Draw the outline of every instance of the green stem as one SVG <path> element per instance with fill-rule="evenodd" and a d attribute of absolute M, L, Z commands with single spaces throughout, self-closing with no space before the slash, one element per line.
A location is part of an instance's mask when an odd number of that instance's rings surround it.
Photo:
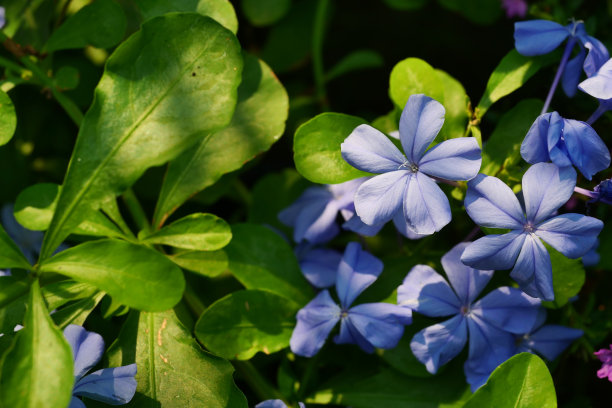
<path fill-rule="evenodd" d="M 250 207 L 252 203 L 252 199 L 251 194 L 248 189 L 240 179 L 236 178 L 233 184 L 236 192 L 242 200 L 243 200 L 247 207 Z"/>
<path fill-rule="evenodd" d="M 326 19 L 329 6 L 329 0 L 318 0 L 314 21 L 312 42 L 313 66 L 314 77 L 317 99 L 323 110 L 327 110 L 328 104 L 326 95 L 324 71 L 323 56 L 323 46 L 326 24 Z"/>
<path fill-rule="evenodd" d="M 30 73 L 32 72 L 28 71 L 18 64 L 10 60 L 3 57 L 0 57 L 0 65 L 17 73 L 20 75 L 27 74 L 25 75 L 32 74 Z"/>
<path fill-rule="evenodd" d="M 102 207 L 103 212 L 118 226 L 125 235 L 131 238 L 135 237 L 121 214 L 115 198 L 112 198 L 103 204 Z"/>
<path fill-rule="evenodd" d="M 308 386 L 317 367 L 320 355 L 322 354 L 320 349 L 317 354 L 309 360 L 305 371 L 301 381 L 299 385 L 299 388 L 297 392 L 297 401 L 303 401 L 305 397 L 308 390 Z"/>
<path fill-rule="evenodd" d="M 187 285 L 183 294 L 183 297 L 187 305 L 194 315 L 196 320 L 200 317 L 205 310 L 206 306 L 197 295 L 194 291 L 190 285 Z"/>
<path fill-rule="evenodd" d="M 233 360 L 232 363 L 242 378 L 246 381 L 257 396 L 259 400 L 278 399 L 283 400 L 286 404 L 287 402 L 285 398 L 278 390 L 271 386 L 265 378 L 261 376 L 261 375 L 251 362 L 247 361 L 241 361 Z"/>
<path fill-rule="evenodd" d="M 148 234 L 152 231 L 151 226 L 146 215 L 146 214 L 136 196 L 131 188 L 129 188 L 123 193 L 122 197 L 132 217 L 136 224 L 139 229 L 144 231 Z"/>

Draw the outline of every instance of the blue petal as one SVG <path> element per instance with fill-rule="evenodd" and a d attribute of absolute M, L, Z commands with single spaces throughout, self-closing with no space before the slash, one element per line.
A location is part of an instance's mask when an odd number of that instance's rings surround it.
<path fill-rule="evenodd" d="M 568 201 L 572 194 L 576 183 L 576 173 L 573 168 L 569 167 L 560 168 L 551 163 L 537 163 L 529 168 L 523 176 L 522 183 L 523 195 L 525 204 L 527 219 L 534 224 L 539 223 L 546 219 L 564 204 Z"/>
<path fill-rule="evenodd" d="M 383 173 L 396 170 L 407 160 L 396 146 L 383 133 L 368 125 L 360 125 L 349 135 L 341 145 L 341 153 L 343 158 L 352 166 L 360 170 L 373 173 Z"/>
<path fill-rule="evenodd" d="M 374 353 L 374 346 L 363 337 L 357 330 L 353 325 L 348 322 L 347 318 L 341 320 L 341 324 L 339 334 L 334 337 L 334 343 L 339 344 L 354 344 L 358 345 L 361 349 L 367 353 Z"/>
<path fill-rule="evenodd" d="M 467 319 L 468 324 L 469 342 L 468 359 L 472 365 L 480 365 L 483 371 L 492 371 L 502 362 L 514 354 L 515 346 L 515 336 L 508 332 L 499 329 L 480 319 L 480 317 L 472 314 Z"/>
<path fill-rule="evenodd" d="M 596 74 L 585 80 L 579 84 L 578 88 L 590 95 L 596 98 L 606 100 L 612 98 L 612 58 L 600 67 Z"/>
<path fill-rule="evenodd" d="M 79 398 L 72 396 L 70 403 L 71 404 L 67 407 L 70 408 L 87 408 L 86 406 Z"/>
<path fill-rule="evenodd" d="M 462 315 L 457 315 L 452 318 L 441 323 L 430 326 L 418 332 L 413 338 L 410 345 L 412 351 L 417 360 L 424 364 L 428 372 L 435 374 L 439 367 L 447 363 L 459 354 L 464 347 L 468 337 L 466 321 Z"/>
<path fill-rule="evenodd" d="M 466 210 L 468 214 L 476 224 L 487 227 L 498 228 L 522 229 L 525 222 L 525 218 L 520 203 L 510 188 L 500 180 L 494 177 L 479 174 L 468 183 L 468 188 L 464 202 Z"/>
<path fill-rule="evenodd" d="M 126 404 L 132 399 L 136 391 L 137 384 L 135 378 L 137 371 L 136 363 L 125 366 L 99 370 L 84 377 L 75 384 L 73 391 L 73 395 L 86 397 L 98 401 L 113 405 Z"/>
<path fill-rule="evenodd" d="M 583 44 L 588 51 L 587 57 L 585 59 L 583 68 L 588 77 L 595 75 L 598 70 L 609 60 L 610 56 L 607 49 L 600 41 L 593 37 L 589 36 L 585 36 L 583 39 Z"/>
<path fill-rule="evenodd" d="M 528 348 L 528 349 L 541 355 L 550 361 L 555 359 L 575 340 L 583 335 L 584 331 L 557 325 L 547 325 L 527 336 L 522 345 Z"/>
<path fill-rule="evenodd" d="M 319 237 L 316 236 L 315 231 L 308 231 L 308 229 L 325 211 L 329 203 L 333 201 L 333 195 L 328 189 L 321 187 L 312 187 L 305 190 L 303 194 L 291 205 L 280 212 L 278 215 L 279 220 L 285 225 L 295 228 L 294 233 L 294 240 L 298 242 L 302 241 L 306 235 L 315 241 L 320 241 L 317 238 L 327 238 L 328 233 L 332 238 L 334 234 L 334 227 L 337 228 L 333 223 L 327 225 L 328 230 L 323 229 L 318 231 L 324 234 Z M 300 228 L 296 228 L 299 222 Z"/>
<path fill-rule="evenodd" d="M 476 360 L 476 361 L 467 360 L 464 364 L 464 372 L 466 377 L 466 381 L 470 384 L 470 388 L 473 393 L 488 381 L 489 377 L 496 368 L 507 359 L 500 356 L 498 361 L 489 361 L 484 364 Z"/>
<path fill-rule="evenodd" d="M 471 137 L 462 137 L 444 141 L 438 144 L 425 153 L 418 165 L 420 171 L 426 174 L 448 180 L 470 180 L 476 176 L 481 166 L 481 150 L 475 138 Z"/>
<path fill-rule="evenodd" d="M 506 234 L 500 235 L 488 235 L 477 240 L 469 245 L 464 251 L 461 257 L 461 261 L 467 265 L 479 269 L 486 269 L 499 270 L 510 269 L 515 263 L 526 236 L 522 231 L 516 230 Z"/>
<path fill-rule="evenodd" d="M 442 257 L 441 261 L 442 265 L 453 288 L 464 306 L 472 303 L 484 288 L 493 276 L 493 270 L 480 270 L 474 269 L 466 265 L 461 262 L 461 255 L 470 243 L 463 242 L 456 245 Z"/>
<path fill-rule="evenodd" d="M 320 350 L 329 334 L 340 318 L 341 310 L 331 297 L 328 291 L 324 290 L 317 295 L 314 299 L 298 312 L 297 317 L 297 324 L 292 334 L 290 341 L 290 347 L 293 352 L 298 355 L 308 357 L 312 357 Z"/>
<path fill-rule="evenodd" d="M 554 294 L 552 282 L 552 268 L 549 254 L 539 238 L 532 234 L 528 234 L 525 239 L 515 266 L 510 275 L 520 286 L 523 291 L 532 297 L 539 298 L 543 300 L 550 301 L 554 300 Z"/>
<path fill-rule="evenodd" d="M 260 403 L 254 406 L 256 407 L 253 408 L 287 408 L 287 406 L 282 400 L 278 399 L 273 399 L 275 400 L 267 400 Z"/>
<path fill-rule="evenodd" d="M 529 332 L 533 327 L 539 312 L 540 300 L 528 296 L 521 291 L 517 289 L 509 287 L 501 287 L 492 291 L 475 303 L 472 307 L 472 314 L 477 316 L 483 321 L 499 329 L 516 334 L 523 334 Z"/>
<path fill-rule="evenodd" d="M 521 145 L 520 151 L 522 158 L 530 164 L 534 164 L 540 162 L 546 162 L 550 160 L 549 149 L 549 135 L 556 136 L 556 140 L 551 140 L 553 146 L 557 144 L 561 136 L 563 128 L 563 122 L 561 116 L 556 112 L 541 114 L 533 123 Z"/>
<path fill-rule="evenodd" d="M 546 20 L 531 20 L 527 21 L 515 22 L 515 32 L 514 30 L 515 47 L 520 54 L 527 56 L 533 56 L 546 54 L 557 48 L 570 34 L 566 27 L 554 22 Z"/>
<path fill-rule="evenodd" d="M 411 163 L 418 163 L 426 150 L 439 132 L 444 122 L 445 109 L 440 103 L 425 95 L 421 94 L 416 94 L 410 96 L 400 118 L 399 128 L 400 134 L 400 140 L 406 156 Z"/>
<path fill-rule="evenodd" d="M 600 255 L 597 251 L 597 250 L 599 246 L 599 238 L 598 240 L 597 238 L 595 243 L 590 249 L 587 253 L 582 256 L 582 262 L 584 266 L 589 267 L 595 266 L 599 263 L 600 259 Z"/>
<path fill-rule="evenodd" d="M 309 282 L 316 287 L 321 288 L 326 288 L 331 286 L 335 283 L 337 270 L 342 257 L 342 254 L 334 250 L 322 248 L 315 248 L 301 253 L 298 259 L 301 270 L 304 275 Z"/>
<path fill-rule="evenodd" d="M 430 235 L 425 234 L 418 234 L 411 230 L 407 222 L 402 209 L 396 212 L 393 218 L 393 222 L 396 229 L 400 233 L 407 238 L 413 240 L 421 239 Z"/>
<path fill-rule="evenodd" d="M 411 177 L 406 190 L 404 201 L 404 215 L 408 224 L 409 229 L 418 234 L 432 234 L 437 231 L 439 231 L 451 221 L 451 214 L 449 201 L 435 181 L 428 176 L 420 172 L 418 172 Z"/>
<path fill-rule="evenodd" d="M 367 225 L 361 220 L 357 214 L 355 214 L 342 225 L 342 228 L 347 230 L 352 231 L 360 235 L 369 237 L 377 235 L 379 231 L 383 228 L 384 224 L 372 225 Z"/>
<path fill-rule="evenodd" d="M 430 317 L 448 316 L 459 313 L 462 304 L 460 300 L 443 277 L 430 267 L 425 265 L 416 265 L 410 271 L 405 278 L 402 284 L 397 288 L 397 300 L 398 304 Z"/>
<path fill-rule="evenodd" d="M 350 207 L 353 201 L 354 196 L 359 186 L 369 179 L 371 177 L 362 177 L 355 179 L 351 180 L 341 183 L 337 184 L 333 184 L 327 185 L 328 190 L 332 193 L 334 199 L 337 203 L 339 208 L 345 209 Z"/>
<path fill-rule="evenodd" d="M 590 181 L 594 173 L 607 169 L 610 165 L 611 159 L 609 149 L 591 126 L 584 122 L 564 119 L 564 137 L 569 156 L 574 166 Z"/>
<path fill-rule="evenodd" d="M 586 55 L 586 50 L 581 47 L 580 51 L 575 57 L 568 61 L 562 76 L 562 87 L 565 93 L 569 97 L 575 96 L 582 72 L 582 68 Z"/>
<path fill-rule="evenodd" d="M 83 327 L 71 324 L 66 327 L 63 332 L 64 336 L 71 347 L 73 353 L 74 363 L 74 372 L 75 380 L 79 379 L 99 362 L 104 352 L 104 340 L 99 334 L 85 330 Z"/>
<path fill-rule="evenodd" d="M 383 224 L 390 220 L 401 207 L 408 180 L 409 172 L 404 170 L 390 172 L 376 176 L 367 181 L 360 186 L 355 197 L 355 209 L 361 220 L 365 223 L 372 226 Z"/>
<path fill-rule="evenodd" d="M 340 300 L 341 305 L 344 309 L 348 308 L 359 294 L 374 282 L 383 270 L 383 263 L 377 258 L 371 254 L 362 250 L 360 244 L 351 241 L 347 246 L 338 269 L 336 284 L 336 291 Z"/>
<path fill-rule="evenodd" d="M 603 227 L 603 222 L 595 218 L 579 214 L 571 213 L 567 213 L 550 219 L 538 225 L 535 234 L 569 258 L 578 258 L 582 256 L 590 250 L 596 242 L 597 238 Z"/>
<path fill-rule="evenodd" d="M 294 239 L 296 243 L 305 240 L 311 243 L 315 244 L 327 242 L 336 236 L 339 232 L 339 227 L 335 221 L 338 213 L 338 208 L 334 202 L 322 203 L 316 206 L 309 206 L 304 208 L 297 219 L 294 229 Z"/>

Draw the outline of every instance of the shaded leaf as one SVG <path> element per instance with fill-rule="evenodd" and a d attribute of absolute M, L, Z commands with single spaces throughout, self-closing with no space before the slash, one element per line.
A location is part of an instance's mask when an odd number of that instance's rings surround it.
<path fill-rule="evenodd" d="M 238 28 L 238 23 L 235 11 L 231 3 L 227 0 L 135 0 L 144 20 L 147 20 L 171 12 L 195 12 L 212 18 L 231 31 L 235 34 Z"/>
<path fill-rule="evenodd" d="M 10 97 L 4 92 L 0 90 L 0 146 L 1 146 L 9 142 L 13 136 L 16 130 L 17 120 L 14 106 Z"/>
<path fill-rule="evenodd" d="M 553 279 L 554 301 L 550 302 L 544 302 L 544 305 L 558 308 L 566 304 L 571 298 L 579 293 L 585 281 L 585 269 L 580 259 L 572 259 L 568 258 L 548 245 L 545 244 L 550 255 L 553 274 Z"/>
<path fill-rule="evenodd" d="M 273 24 L 286 15 L 291 6 L 291 0 L 242 0 L 241 2 L 242 10 L 249 22 L 255 26 L 265 26 Z"/>
<path fill-rule="evenodd" d="M 376 51 L 368 49 L 364 49 L 351 52 L 343 58 L 331 68 L 330 68 L 325 77 L 326 81 L 330 81 L 347 73 L 359 70 L 382 67 L 384 63 L 382 56 Z"/>
<path fill-rule="evenodd" d="M 2 226 L 0 224 L 0 268 L 17 268 L 30 269 L 30 265 L 15 243 L 13 241 L 8 235 Z"/>

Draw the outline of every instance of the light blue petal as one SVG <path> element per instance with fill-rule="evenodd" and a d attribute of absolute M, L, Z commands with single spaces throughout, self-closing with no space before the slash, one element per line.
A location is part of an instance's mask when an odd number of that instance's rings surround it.
<path fill-rule="evenodd" d="M 400 306 L 408 308 L 425 315 L 431 317 L 447 316 L 459 313 L 460 309 L 463 304 L 443 277 L 430 267 L 426 265 L 416 265 L 410 271 L 405 278 L 402 284 L 397 288 L 397 301 Z"/>
<path fill-rule="evenodd" d="M 292 334 L 290 341 L 290 347 L 293 353 L 301 356 L 310 357 L 314 356 L 321 348 L 324 344 L 327 337 L 340 318 L 341 310 L 331 297 L 328 291 L 324 290 L 317 295 L 314 299 L 298 312 L 297 317 L 297 324 Z"/>
<path fill-rule="evenodd" d="M 298 258 L 299 264 L 303 274 L 311 284 L 318 288 L 324 288 L 331 287 L 336 281 L 336 275 L 338 267 L 342 257 L 342 254 L 334 250 L 323 248 L 314 248 L 300 254 Z"/>
<path fill-rule="evenodd" d="M 541 114 L 533 123 L 521 145 L 520 151 L 522 158 L 530 164 L 534 164 L 540 162 L 545 162 L 550 161 L 548 139 L 549 141 L 549 134 L 558 136 L 553 144 L 556 145 L 561 136 L 563 128 L 563 122 L 561 117 L 555 112 Z"/>
<path fill-rule="evenodd" d="M 529 332 L 535 324 L 539 312 L 540 300 L 529 296 L 516 288 L 506 287 L 501 287 L 492 291 L 475 303 L 472 307 L 472 314 L 478 316 L 479 319 L 501 330 L 517 334 L 523 334 Z"/>
<path fill-rule="evenodd" d="M 554 22 L 546 20 L 531 20 L 527 21 L 515 22 L 515 32 L 514 30 L 515 47 L 520 54 L 527 56 L 533 56 L 546 54 L 557 48 L 570 34 L 566 27 Z"/>
<path fill-rule="evenodd" d="M 303 239 L 313 244 L 323 243 L 327 242 L 336 236 L 339 232 L 339 227 L 335 221 L 338 213 L 338 209 L 334 201 L 325 203 L 320 202 L 315 205 L 305 207 L 298 217 L 294 229 L 294 241 L 300 243 Z"/>
<path fill-rule="evenodd" d="M 79 398 L 72 396 L 69 407 L 67 408 L 87 408 L 86 406 Z"/>
<path fill-rule="evenodd" d="M 371 226 L 383 224 L 390 220 L 401 207 L 406 187 L 410 173 L 405 170 L 399 170 L 382 174 L 374 177 L 362 184 L 355 195 L 355 208 L 358 215 L 363 222 Z"/>
<path fill-rule="evenodd" d="M 373 283 L 383 270 L 383 263 L 377 258 L 371 254 L 362 250 L 360 244 L 356 242 L 350 242 L 347 246 L 338 269 L 336 284 L 336 291 L 340 300 L 341 306 L 345 309 L 349 307 L 360 293 Z"/>
<path fill-rule="evenodd" d="M 86 330 L 81 326 L 70 324 L 63 331 L 64 336 L 71 347 L 73 353 L 74 363 L 74 371 L 75 381 L 77 381 L 99 362 L 104 352 L 105 343 L 102 337 L 98 334 L 94 332 L 90 332 Z"/>
<path fill-rule="evenodd" d="M 377 235 L 379 231 L 383 228 L 384 224 L 372 225 L 367 225 L 361 220 L 357 214 L 355 214 L 345 222 L 341 227 L 346 230 L 352 231 L 360 235 L 369 237 Z"/>
<path fill-rule="evenodd" d="M 528 348 L 531 352 L 535 352 L 541 355 L 550 361 L 554 360 L 575 340 L 583 335 L 583 331 L 559 325 L 546 325 L 526 337 L 522 342 L 524 346 Z"/>
<path fill-rule="evenodd" d="M 374 346 L 363 337 L 357 330 L 346 318 L 345 318 L 341 320 L 341 324 L 339 334 L 334 337 L 333 341 L 337 344 L 355 344 L 359 346 L 363 351 L 370 354 L 374 352 Z"/>
<path fill-rule="evenodd" d="M 591 126 L 584 122 L 564 119 L 564 137 L 570 159 L 575 167 L 590 181 L 594 174 L 606 169 L 610 166 L 611 157 L 609 149 Z"/>
<path fill-rule="evenodd" d="M 425 95 L 421 94 L 416 94 L 410 96 L 400 118 L 399 128 L 400 134 L 400 140 L 406 156 L 410 162 L 415 164 L 419 162 L 425 151 L 439 132 L 444 122 L 445 109 L 440 103 Z"/>
<path fill-rule="evenodd" d="M 526 236 L 520 229 L 506 234 L 498 235 L 488 235 L 477 240 L 469 245 L 464 251 L 461 257 L 461 261 L 467 265 L 477 269 L 503 270 L 512 268 L 516 261 Z"/>
<path fill-rule="evenodd" d="M 429 236 L 428 234 L 418 234 L 411 230 L 404 216 L 403 209 L 398 210 L 393 217 L 393 223 L 398 232 L 408 239 L 413 240 L 417 240 Z"/>
<path fill-rule="evenodd" d="M 417 360 L 424 364 L 428 372 L 435 375 L 439 367 L 447 363 L 459 354 L 464 347 L 468 337 L 466 321 L 462 315 L 457 315 L 443 322 L 426 328 L 418 332 L 413 338 L 410 345 L 412 351 Z"/>
<path fill-rule="evenodd" d="M 551 115 L 550 124 L 547 135 L 548 154 L 552 162 L 559 167 L 571 166 L 572 164 L 563 137 L 564 126 L 565 122 L 557 112 L 553 112 Z"/>
<path fill-rule="evenodd" d="M 384 134 L 372 127 L 364 124 L 357 127 L 353 131 L 344 141 L 341 145 L 341 153 L 343 158 L 352 166 L 360 170 L 373 173 L 383 173 L 396 170 L 407 160 L 396 146 Z"/>
<path fill-rule="evenodd" d="M 471 243 L 467 242 L 463 242 L 456 245 L 442 257 L 441 262 L 452 287 L 463 305 L 470 305 L 476 298 L 484 288 L 493 276 L 493 270 L 480 270 L 474 269 L 466 265 L 461 262 L 461 256 L 465 250 Z"/>
<path fill-rule="evenodd" d="M 562 87 L 565 93 L 569 97 L 573 97 L 577 91 L 577 87 L 581 77 L 582 72 L 582 68 L 586 55 L 586 50 L 581 47 L 580 51 L 575 57 L 568 61 L 562 76 Z"/>
<path fill-rule="evenodd" d="M 469 339 L 468 359 L 473 364 L 477 364 L 481 365 L 483 371 L 494 369 L 513 354 L 515 349 L 515 336 L 509 332 L 501 330 L 480 319 L 477 315 L 471 314 L 467 316 Z"/>
<path fill-rule="evenodd" d="M 99 370 L 84 377 L 75 384 L 72 395 L 81 396 L 112 405 L 119 405 L 128 403 L 133 397 L 136 391 L 137 384 L 135 378 L 137 371 L 136 363 L 125 366 Z"/>
<path fill-rule="evenodd" d="M 500 180 L 494 177 L 479 174 L 475 178 L 468 182 L 468 188 L 464 202 L 466 210 L 468 214 L 476 224 L 486 227 L 499 228 L 522 229 L 525 222 L 525 218 L 520 203 L 510 188 Z"/>
<path fill-rule="evenodd" d="M 325 188 L 321 187 L 311 187 L 306 189 L 298 199 L 288 207 L 279 212 L 278 219 L 285 225 L 291 227 L 295 226 L 298 218 L 305 208 L 312 207 L 318 207 L 323 208 L 334 198 L 331 192 Z"/>
<path fill-rule="evenodd" d="M 360 336 L 371 345 L 377 348 L 386 349 L 394 348 L 402 337 L 404 330 L 404 326 L 411 324 L 412 320 L 411 310 L 397 305 L 386 303 L 369 303 L 356 306 L 348 310 L 348 315 L 343 321 L 346 325 L 350 325 L 355 330 L 349 330 L 352 334 Z"/>
<path fill-rule="evenodd" d="M 481 150 L 475 138 L 471 137 L 461 137 L 444 141 L 438 144 L 426 152 L 418 164 L 419 170 L 426 174 L 448 180 L 469 180 L 473 178 L 477 175 L 480 168 L 482 159 Z"/>
<path fill-rule="evenodd" d="M 488 361 L 484 364 L 477 361 L 466 360 L 464 364 L 464 373 L 466 377 L 466 381 L 470 384 L 470 388 L 472 393 L 476 392 L 476 390 L 486 383 L 492 373 L 499 365 L 506 360 L 501 358 L 504 356 L 500 356 L 499 361 Z"/>
<path fill-rule="evenodd" d="M 282 400 L 278 399 L 273 399 L 275 400 L 267 400 L 260 403 L 254 406 L 256 407 L 253 408 L 287 408 L 287 406 Z"/>
<path fill-rule="evenodd" d="M 603 222 L 595 218 L 579 214 L 572 213 L 568 213 L 550 219 L 538 225 L 535 234 L 569 258 L 579 258 L 585 254 L 595 245 L 597 238 L 603 227 Z"/>
<path fill-rule="evenodd" d="M 405 194 L 403 210 L 409 229 L 418 234 L 432 234 L 440 230 L 450 222 L 451 216 L 450 205 L 448 199 L 435 181 L 428 176 L 420 172 L 418 172 L 411 177 Z"/>
<path fill-rule="evenodd" d="M 525 204 L 527 219 L 534 224 L 537 224 L 548 218 L 559 208 L 568 201 L 572 194 L 576 183 L 576 173 L 573 168 L 569 167 L 560 168 L 551 163 L 537 163 L 529 168 L 523 176 L 522 181 L 523 196 Z"/>
<path fill-rule="evenodd" d="M 520 286 L 525 293 L 533 297 L 548 301 L 554 300 L 554 294 L 552 280 L 552 268 L 549 254 L 539 238 L 533 234 L 528 234 L 525 239 L 515 266 L 510 275 Z"/>
<path fill-rule="evenodd" d="M 585 80 L 579 84 L 578 88 L 590 95 L 596 98 L 606 100 L 612 98 L 612 58 L 600 67 L 596 74 Z"/>
<path fill-rule="evenodd" d="M 600 41 L 595 38 L 587 35 L 584 39 L 583 44 L 588 51 L 587 57 L 584 62 L 583 68 L 588 77 L 595 75 L 600 68 L 609 60 L 610 56 L 608 50 Z"/>

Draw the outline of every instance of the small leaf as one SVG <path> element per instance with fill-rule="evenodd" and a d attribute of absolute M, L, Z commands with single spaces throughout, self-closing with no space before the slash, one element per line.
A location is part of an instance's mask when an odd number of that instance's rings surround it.
<path fill-rule="evenodd" d="M 59 328 L 63 329 L 70 324 L 83 325 L 88 317 L 105 295 L 103 292 L 99 292 L 92 297 L 78 300 L 54 312 L 52 316 L 52 319 Z"/>
<path fill-rule="evenodd" d="M 257 289 L 266 290 L 287 298 L 301 306 L 310 301 L 314 296 L 313 292 L 302 274 L 295 256 L 290 246 L 276 233 L 270 229 L 263 226 L 247 224 L 232 225 L 233 239 L 225 249 L 229 259 L 229 270 L 247 289 Z"/>
<path fill-rule="evenodd" d="M 0 405 L 4 407 L 19 408 L 46 407 L 67 407 L 70 401 L 74 381 L 73 370 L 73 356 L 69 345 L 61 333 L 54 325 L 42 298 L 38 281 L 35 281 L 32 285 L 23 329 L 16 336 L 11 347 L 2 357 L 0 376 Z"/>
<path fill-rule="evenodd" d="M 295 325 L 295 315 L 297 311 L 295 304 L 285 298 L 269 292 L 254 290 L 243 290 L 234 292 L 212 304 L 202 315 L 196 324 L 195 335 L 210 351 L 222 357 L 230 359 L 248 360 L 259 351 L 269 354 L 287 347 Z"/>
<path fill-rule="evenodd" d="M 147 311 L 162 311 L 172 307 L 181 299 L 185 285 L 184 279 L 181 270 L 163 255 L 158 252 L 143 246 L 117 240 L 100 240 L 88 242 L 66 250 L 43 262 L 40 266 L 40 272 L 55 272 L 68 276 L 77 281 L 90 284 L 106 292 L 117 301 L 128 306 Z"/>
<path fill-rule="evenodd" d="M 249 22 L 255 26 L 267 26 L 275 23 L 287 14 L 291 6 L 291 0 L 242 0 L 241 2 L 242 10 Z"/>
<path fill-rule="evenodd" d="M 522 353 L 514 356 L 496 368 L 485 385 L 478 389 L 466 404 L 464 408 L 556 408 L 557 404 L 555 390 L 552 378 L 544 362 L 534 354 Z"/>
<path fill-rule="evenodd" d="M 414 94 L 424 94 L 434 99 L 444 105 L 444 86 L 439 76 L 434 69 L 426 62 L 418 58 L 408 58 L 395 65 L 390 75 L 389 94 L 396 107 L 403 110 L 410 96 Z"/>
<path fill-rule="evenodd" d="M 341 157 L 341 145 L 356 127 L 367 122 L 360 118 L 338 113 L 323 113 L 303 124 L 297 129 L 294 138 L 294 159 L 296 168 L 300 174 L 309 180 L 318 183 L 337 184 L 369 174 L 352 167 Z"/>
<path fill-rule="evenodd" d="M 384 65 L 384 61 L 382 57 L 378 52 L 367 49 L 354 51 L 347 55 L 329 70 L 326 75 L 326 81 L 330 81 L 347 73 L 355 71 L 380 67 Z"/>
<path fill-rule="evenodd" d="M 30 269 L 31 266 L 19 249 L 5 231 L 3 227 L 0 224 L 0 268 L 4 269 L 15 268 Z"/>
<path fill-rule="evenodd" d="M 228 259 L 225 251 L 221 250 L 215 251 L 186 251 L 177 253 L 169 256 L 172 261 L 183 268 L 207 277 L 214 277 L 219 275 L 228 269 Z"/>
<path fill-rule="evenodd" d="M 9 95 L 2 91 L 0 91 L 0 146 L 4 145 L 10 141 L 14 134 L 16 129 L 17 121 L 15 110 L 13 103 Z"/>
<path fill-rule="evenodd" d="M 440 136 L 441 140 L 445 140 L 464 136 L 468 120 L 468 109 L 469 99 L 461 83 L 444 71 L 436 69 L 435 71 L 439 80 L 443 86 L 443 100 L 441 101 L 446 111 L 444 124 L 440 132 Z"/>
<path fill-rule="evenodd" d="M 228 244 L 232 237 L 230 226 L 222 219 L 212 214 L 195 213 L 182 218 L 141 240 L 146 243 L 167 245 L 178 248 L 202 251 L 212 251 L 222 248 Z"/>
<path fill-rule="evenodd" d="M 553 279 L 554 301 L 544 303 L 545 306 L 552 306 L 558 308 L 566 304 L 571 298 L 579 293 L 585 281 L 585 269 L 580 259 L 570 259 L 552 248 L 548 245 L 546 245 L 548 251 L 550 255 L 553 274 Z"/>
<path fill-rule="evenodd" d="M 127 24 L 127 20 L 122 8 L 114 0 L 97 0 L 85 6 L 72 16 L 67 19 L 58 29 L 53 32 L 44 49 L 49 52 L 65 49 L 73 49 L 85 47 L 87 45 L 91 45 L 97 48 L 109 48 L 117 44 L 122 40 L 126 30 Z"/>

